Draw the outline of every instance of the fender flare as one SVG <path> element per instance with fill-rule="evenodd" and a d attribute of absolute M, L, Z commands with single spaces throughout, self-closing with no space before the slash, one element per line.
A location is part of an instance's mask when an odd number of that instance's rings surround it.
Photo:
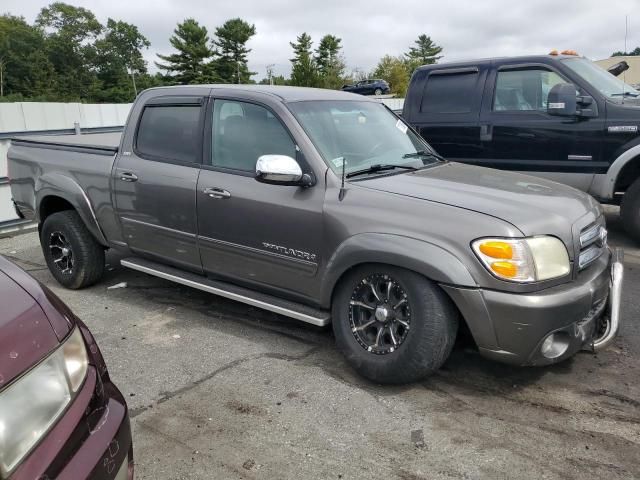
<path fill-rule="evenodd" d="M 617 179 L 624 166 L 635 158 L 640 156 L 640 145 L 635 145 L 624 152 L 616 158 L 609 168 L 604 179 L 600 181 L 596 189 L 592 189 L 592 193 L 598 198 L 609 200 L 613 198 L 615 186 Z"/>
<path fill-rule="evenodd" d="M 454 254 L 435 244 L 409 237 L 391 234 L 371 233 L 362 233 L 350 237 L 341 244 L 329 260 L 323 276 L 321 295 L 320 299 L 323 306 L 329 306 L 335 285 L 346 271 L 357 265 L 365 263 L 380 263 L 392 265 L 417 272 L 436 282 L 468 287 L 477 287 L 478 285 L 465 265 Z"/>
<path fill-rule="evenodd" d="M 95 239 L 103 246 L 108 247 L 108 243 L 100 227 L 93 207 L 88 197 L 80 185 L 70 177 L 57 173 L 50 173 L 38 177 L 35 184 L 36 213 L 38 222 L 41 223 L 40 211 L 40 207 L 43 200 L 47 197 L 52 196 L 61 198 L 71 204 L 78 213 L 86 227 Z"/>

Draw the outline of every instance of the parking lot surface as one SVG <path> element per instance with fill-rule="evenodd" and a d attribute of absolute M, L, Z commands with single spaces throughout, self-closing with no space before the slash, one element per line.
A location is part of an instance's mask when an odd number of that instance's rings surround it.
<path fill-rule="evenodd" d="M 625 278 L 622 307 L 623 329 L 614 346 L 597 355 L 584 352 L 559 365 L 542 368 L 515 368 L 482 359 L 469 341 L 460 340 L 447 364 L 434 376 L 417 384 L 390 387 L 373 384 L 353 373 L 336 349 L 330 328 L 322 330 L 234 302 L 122 268 L 116 255 L 108 254 L 106 276 L 97 286 L 77 292 L 60 288 L 46 269 L 36 232 L 0 239 L 0 253 L 16 262 L 57 293 L 93 331 L 105 356 L 111 375 L 127 399 L 132 419 L 137 479 L 345 479 L 378 478 L 410 480 L 427 479 L 621 479 L 640 478 L 640 248 L 623 235 L 615 209 L 608 214 L 611 244 L 625 247 Z"/>

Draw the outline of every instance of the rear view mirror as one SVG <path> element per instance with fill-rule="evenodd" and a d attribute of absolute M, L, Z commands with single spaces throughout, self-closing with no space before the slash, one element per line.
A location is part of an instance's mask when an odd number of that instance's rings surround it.
<path fill-rule="evenodd" d="M 263 183 L 296 186 L 309 186 L 313 183 L 310 175 L 303 173 L 299 164 L 291 157 L 284 155 L 263 155 L 258 158 L 256 165 L 256 180 Z"/>
<path fill-rule="evenodd" d="M 575 116 L 577 113 L 577 99 L 576 88 L 573 84 L 565 83 L 560 83 L 553 86 L 548 95 L 547 112 L 548 114 L 558 116 Z"/>

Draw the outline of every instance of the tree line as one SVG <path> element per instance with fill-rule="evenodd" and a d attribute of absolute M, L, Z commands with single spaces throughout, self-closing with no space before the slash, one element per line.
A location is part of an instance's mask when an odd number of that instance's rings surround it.
<path fill-rule="evenodd" d="M 192 17 L 178 23 L 169 40 L 173 53 L 158 55 L 155 74 L 149 71 L 142 52 L 150 47 L 150 42 L 135 25 L 108 17 L 106 25 L 101 24 L 90 10 L 56 1 L 41 10 L 32 25 L 23 18 L 9 14 L 0 15 L 0 101 L 72 101 L 106 103 L 131 102 L 140 90 L 154 86 L 203 83 L 255 83 L 256 72 L 249 71 L 247 59 L 250 50 L 246 44 L 256 33 L 256 26 L 238 18 L 228 20 L 211 32 Z M 412 72 L 420 65 L 438 62 L 443 50 L 426 35 L 421 35 L 403 56 L 384 55 L 372 72 L 355 71 L 347 73 L 341 38 L 331 34 L 323 35 L 315 49 L 310 34 L 302 33 L 290 45 L 292 52 L 290 78 L 273 74 L 273 65 L 267 67 L 266 77 L 256 83 L 340 89 L 342 85 L 366 78 L 381 78 L 390 83 L 393 93 L 404 96 Z"/>
<path fill-rule="evenodd" d="M 640 46 L 632 50 L 627 52 L 625 51 L 617 51 L 611 54 L 612 57 L 619 56 L 640 56 Z"/>

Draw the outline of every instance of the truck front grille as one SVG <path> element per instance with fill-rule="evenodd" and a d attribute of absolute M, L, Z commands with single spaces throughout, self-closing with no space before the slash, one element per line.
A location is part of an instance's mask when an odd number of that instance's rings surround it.
<path fill-rule="evenodd" d="M 602 223 L 598 222 L 593 224 L 592 224 L 581 231 L 579 239 L 580 251 L 579 250 L 578 264 L 579 270 L 582 270 L 598 259 L 605 251 L 607 247 L 607 231 L 605 227 Z"/>

